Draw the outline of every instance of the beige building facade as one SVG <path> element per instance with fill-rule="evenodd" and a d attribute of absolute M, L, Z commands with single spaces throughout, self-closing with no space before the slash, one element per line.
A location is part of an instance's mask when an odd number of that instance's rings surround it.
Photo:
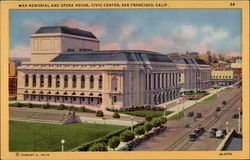
<path fill-rule="evenodd" d="M 31 62 L 24 62 L 18 69 L 18 84 L 17 99 L 23 101 L 41 101 L 50 103 L 80 104 L 100 107 L 105 108 L 118 108 L 135 105 L 147 105 L 145 104 L 155 105 L 169 101 L 179 97 L 180 88 L 179 81 L 179 70 L 174 62 L 165 55 L 155 52 L 140 50 L 121 50 L 99 51 L 99 41 L 92 33 L 72 28 L 61 26 L 55 26 L 53 27 L 41 27 L 31 38 L 32 54 Z"/>

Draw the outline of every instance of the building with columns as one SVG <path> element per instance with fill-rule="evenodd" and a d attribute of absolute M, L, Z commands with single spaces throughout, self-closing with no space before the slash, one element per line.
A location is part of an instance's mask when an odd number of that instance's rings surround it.
<path fill-rule="evenodd" d="M 185 90 L 205 90 L 209 88 L 211 88 L 211 67 L 207 63 L 200 59 L 196 59 L 191 57 L 186 56 L 184 57 L 180 57 L 171 59 L 177 64 L 177 65 L 180 70 L 180 79 L 179 81 L 182 89 Z"/>
<path fill-rule="evenodd" d="M 99 51 L 99 40 L 90 32 L 63 26 L 53 26 L 51 27 L 41 27 L 35 34 L 31 35 L 31 46 L 32 50 L 30 62 L 24 62 L 18 69 L 18 82 L 17 99 L 21 101 L 39 101 L 51 103 L 81 104 L 83 105 L 96 106 L 104 108 L 118 108 L 135 105 L 142 105 L 149 104 L 153 105 L 163 103 L 178 98 L 180 93 L 179 76 L 179 70 L 176 65 L 170 58 L 162 54 L 155 52 L 140 50 L 111 50 Z"/>

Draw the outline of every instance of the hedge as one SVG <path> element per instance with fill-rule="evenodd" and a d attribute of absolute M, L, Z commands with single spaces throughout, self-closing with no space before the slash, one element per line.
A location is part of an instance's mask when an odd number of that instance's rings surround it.
<path fill-rule="evenodd" d="M 13 103 L 9 104 L 9 106 L 14 107 L 19 107 L 36 108 L 49 109 L 66 110 L 78 112 L 86 112 L 91 113 L 95 113 L 97 112 L 89 109 L 87 109 L 83 106 L 81 107 L 67 106 L 63 105 L 65 104 L 56 105 L 52 105 L 48 103 L 46 104 L 39 104 L 25 103 L 15 102 L 17 103 Z"/>
<path fill-rule="evenodd" d="M 105 136 L 97 139 L 90 142 L 85 143 L 79 146 L 74 149 L 70 150 L 73 151 L 77 150 L 80 151 L 88 151 L 89 147 L 96 143 L 103 142 L 107 144 L 110 138 L 114 136 L 119 136 L 120 134 L 120 133 L 124 132 L 124 131 L 129 129 L 130 131 L 131 127 L 127 127 L 118 131 L 111 132 Z M 144 125 L 144 122 L 140 122 L 142 123 L 138 123 L 132 127 L 134 128 L 134 129 L 138 127 L 139 126 Z"/>

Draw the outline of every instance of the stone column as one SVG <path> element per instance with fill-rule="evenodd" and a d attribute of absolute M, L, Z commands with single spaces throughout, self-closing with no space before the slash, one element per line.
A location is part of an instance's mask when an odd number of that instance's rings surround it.
<path fill-rule="evenodd" d="M 33 74 L 28 74 L 29 78 L 29 83 L 28 88 L 31 88 L 29 89 L 33 88 Z"/>
<path fill-rule="evenodd" d="M 36 81 L 36 88 L 41 88 L 40 85 L 40 78 L 41 74 L 37 75 L 35 76 L 37 76 Z"/>
<path fill-rule="evenodd" d="M 68 88 L 71 89 L 72 89 L 72 79 L 73 75 L 68 75 Z"/>
<path fill-rule="evenodd" d="M 81 75 L 76 75 L 77 80 L 76 78 L 77 81 L 76 82 L 76 89 L 81 89 Z"/>

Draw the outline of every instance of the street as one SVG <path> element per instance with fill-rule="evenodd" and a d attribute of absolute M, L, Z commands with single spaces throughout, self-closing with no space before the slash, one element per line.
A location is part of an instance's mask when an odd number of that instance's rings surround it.
<path fill-rule="evenodd" d="M 226 129 L 226 122 L 230 123 L 228 126 L 229 130 L 233 129 L 237 129 L 237 119 L 233 119 L 232 116 L 234 113 L 238 113 L 238 108 L 241 107 L 241 88 L 234 87 L 233 89 L 227 89 L 222 91 L 218 93 L 219 97 L 211 102 L 201 102 L 192 106 L 185 110 L 185 114 L 185 118 L 181 120 L 169 121 L 167 123 L 168 130 L 160 135 L 155 137 L 144 143 L 140 146 L 134 149 L 135 151 L 144 150 L 203 150 L 216 150 L 217 147 L 222 140 L 223 139 L 211 138 L 209 136 L 209 132 L 211 128 Z M 206 128 L 206 132 L 201 136 L 194 142 L 189 142 L 189 134 L 192 133 L 195 128 L 198 128 L 199 124 Z M 196 116 L 196 113 L 202 113 L 202 118 L 198 119 L 197 117 L 195 122 L 193 118 L 189 118 L 186 116 L 188 112 L 192 111 Z M 221 104 L 223 100 L 227 101 L 228 103 L 225 107 Z M 222 110 L 218 112 L 215 111 L 217 106 L 220 106 Z M 185 124 L 189 124 L 191 128 L 185 128 Z"/>

